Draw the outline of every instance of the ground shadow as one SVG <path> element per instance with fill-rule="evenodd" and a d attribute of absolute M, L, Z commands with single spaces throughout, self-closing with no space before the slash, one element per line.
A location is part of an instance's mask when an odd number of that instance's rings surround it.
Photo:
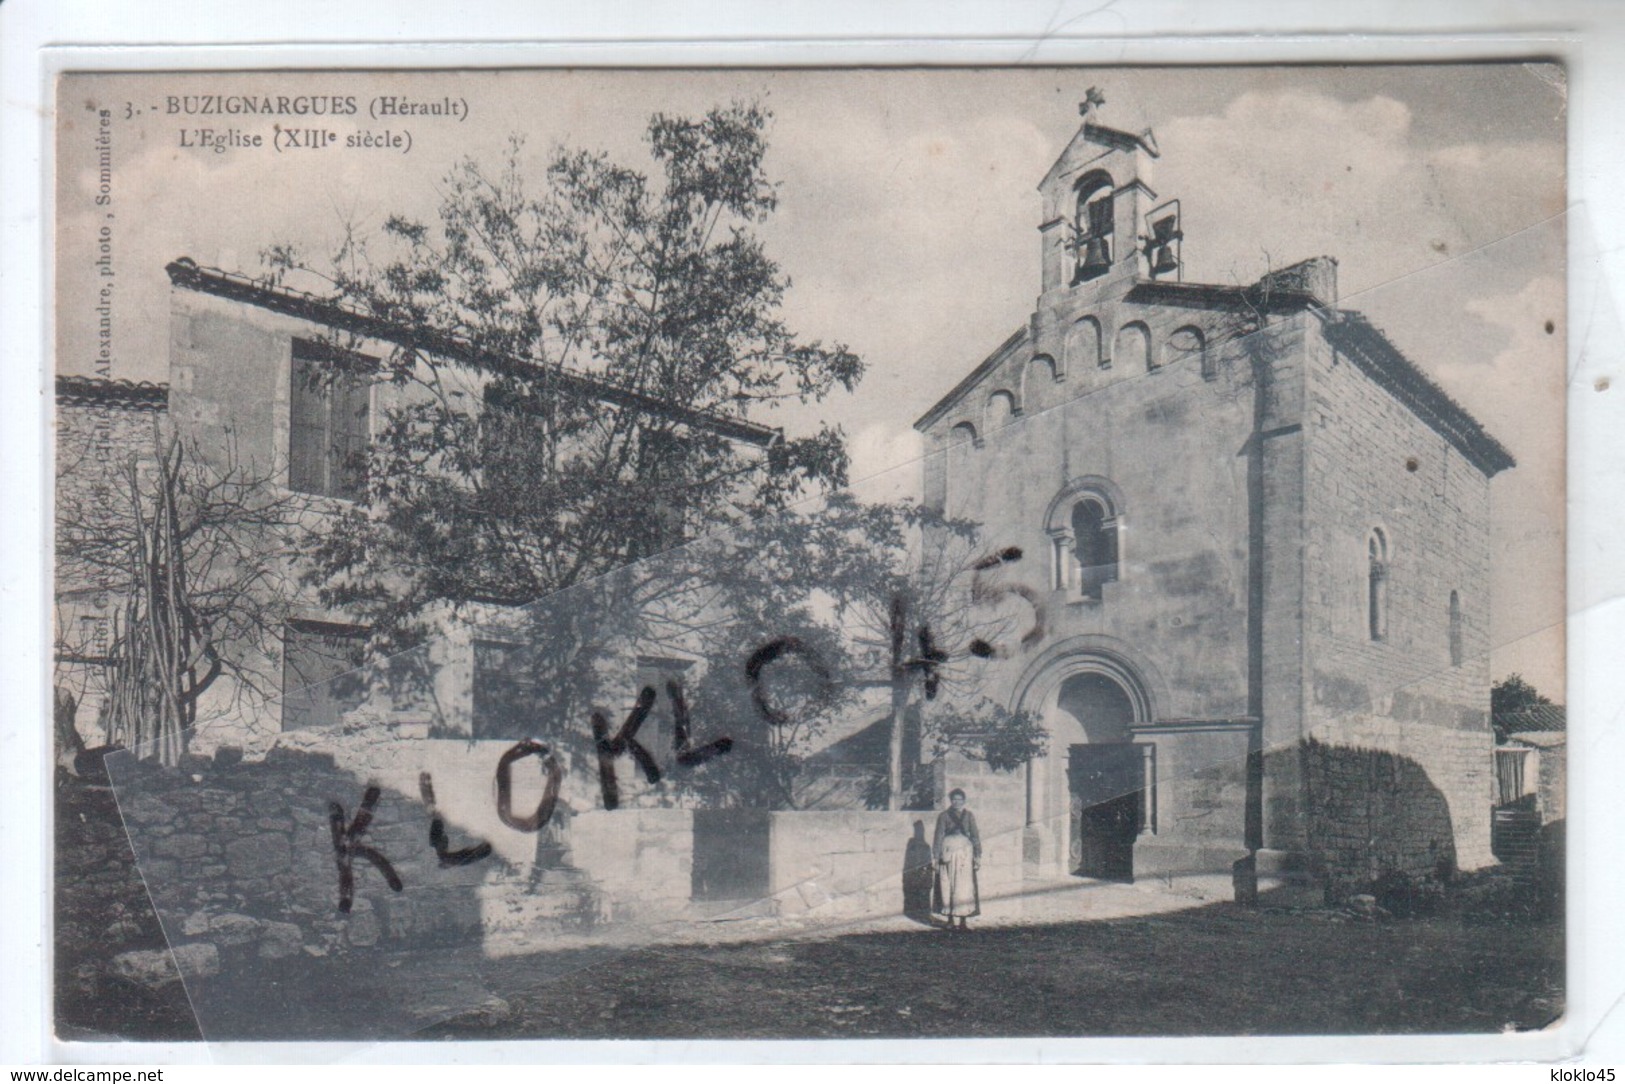
<path fill-rule="evenodd" d="M 905 847 L 902 875 L 903 913 L 907 918 L 927 926 L 935 925 L 932 916 L 933 878 L 933 858 L 931 846 L 927 841 L 924 820 L 916 820 L 912 827 L 912 834 Z"/>
<path fill-rule="evenodd" d="M 107 799 L 97 817 L 104 840 L 89 852 L 59 838 L 58 891 L 94 902 L 115 888 L 97 879 L 84 857 L 120 864 L 149 897 L 147 938 L 135 956 L 124 947 L 94 962 L 96 983 L 79 982 L 75 997 L 58 1000 L 58 1025 L 65 1032 L 87 1026 L 114 1037 L 288 1038 L 319 1035 L 364 1039 L 407 1036 L 428 1020 L 455 1016 L 492 998 L 477 978 L 487 942 L 507 924 L 560 930 L 594 917 L 589 885 L 533 884 L 474 835 L 431 806 L 432 791 L 421 783 L 417 794 L 385 788 L 335 764 L 333 756 L 276 747 L 260 762 L 225 747 L 212 758 L 186 756 L 179 767 L 167 768 L 123 754 L 106 761 L 118 801 Z M 400 982 L 401 960 L 418 951 L 462 961 L 439 983 Z M 141 1006 L 154 999 L 189 1011 L 165 1017 L 161 1028 L 144 1027 Z M 58 922 L 58 952 L 73 953 L 88 944 L 82 927 Z M 343 971 L 348 988 L 371 990 L 345 999 L 327 996 L 334 970 Z M 59 810 L 59 831 L 84 833 L 75 809 Z M 343 848 L 349 847 L 350 888 L 341 873 Z"/>
<path fill-rule="evenodd" d="M 1256 909 L 1225 902 L 1148 917 L 978 928 L 963 936 L 941 937 L 919 930 L 717 945 L 669 945 L 621 954 L 602 966 L 545 954 L 499 961 L 486 979 L 496 984 L 546 968 L 561 977 L 510 995 L 505 1019 L 435 1026 L 424 1037 L 627 1039 L 1102 1036 L 1484 1033 L 1544 1027 L 1562 1014 L 1563 965 L 1561 923 L 1533 920 L 1518 924 L 1515 936 L 1489 939 L 1460 913 L 1384 922 L 1341 911 L 1273 907 L 1267 892 Z"/>

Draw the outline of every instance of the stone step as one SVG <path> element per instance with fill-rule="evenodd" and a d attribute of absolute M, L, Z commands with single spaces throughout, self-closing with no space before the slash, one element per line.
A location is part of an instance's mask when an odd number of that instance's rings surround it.
<path fill-rule="evenodd" d="M 701 921 L 721 921 L 752 918 L 776 917 L 780 910 L 780 901 L 772 898 L 731 900 L 694 900 L 689 903 L 687 910 L 689 917 Z"/>

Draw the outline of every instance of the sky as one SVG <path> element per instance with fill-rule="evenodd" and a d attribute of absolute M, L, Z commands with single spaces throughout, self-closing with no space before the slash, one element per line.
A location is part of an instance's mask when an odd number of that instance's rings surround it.
<path fill-rule="evenodd" d="M 831 71 L 601 71 L 69 76 L 59 85 L 57 371 L 93 371 L 98 230 L 106 228 L 113 269 L 114 377 L 164 380 L 168 302 L 164 264 L 178 256 L 255 273 L 266 245 L 293 242 L 316 254 L 330 250 L 345 220 L 373 229 L 391 212 L 432 219 L 440 180 L 462 156 L 494 162 L 515 133 L 538 168 L 557 144 L 595 149 L 642 169 L 650 165 L 642 136 L 651 112 L 696 113 L 727 100 L 762 100 L 773 112 L 767 170 L 778 181 L 779 211 L 760 232 L 792 281 L 784 316 L 806 337 L 847 343 L 870 367 L 856 393 L 757 418 L 797 434 L 830 420 L 848 432 L 855 479 L 889 472 L 883 490 L 897 496 L 917 489 L 915 419 L 1028 317 L 1038 290 L 1038 181 L 1078 127 L 1077 105 L 1090 85 L 1105 91 L 1101 122 L 1132 131 L 1152 127 L 1161 151 L 1154 182 L 1160 197 L 1182 200 L 1186 281 L 1236 283 L 1314 254 L 1338 257 L 1343 306 L 1360 309 L 1507 445 L 1520 464 L 1494 481 L 1493 674 L 1517 671 L 1555 695 L 1562 689 L 1565 341 L 1565 80 L 1556 68 L 1510 64 L 1409 67 L 1052 68 Z M 410 131 L 411 150 L 207 150 L 182 145 L 183 134 L 205 127 L 271 135 L 266 118 L 173 116 L 166 109 L 172 94 L 356 94 L 364 115 L 333 120 L 335 131 Z M 372 119 L 364 114 L 374 94 L 466 101 L 466 118 Z M 110 110 L 111 189 L 103 194 L 96 159 L 99 109 Z"/>

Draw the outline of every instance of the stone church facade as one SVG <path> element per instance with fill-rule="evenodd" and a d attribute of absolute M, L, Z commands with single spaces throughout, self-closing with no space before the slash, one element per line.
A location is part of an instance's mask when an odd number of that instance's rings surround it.
<path fill-rule="evenodd" d="M 983 526 L 990 544 L 1023 552 L 1000 573 L 1038 601 L 1037 635 L 989 662 L 992 689 L 1012 708 L 1037 712 L 1050 731 L 1048 752 L 1013 777 L 975 776 L 973 802 L 1022 812 L 1022 861 L 1028 877 L 1236 872 L 1238 890 L 1309 880 L 1337 895 L 1391 876 L 1415 880 L 1488 864 L 1492 792 L 1489 704 L 1490 479 L 1514 463 L 1507 451 L 1360 314 L 1338 308 L 1336 261 L 1322 256 L 1272 273 L 1247 288 L 1181 282 L 1178 202 L 1159 203 L 1152 185 L 1155 137 L 1110 129 L 1088 118 L 1041 183 L 1041 291 L 1030 319 L 916 423 L 927 443 L 925 501 Z"/>

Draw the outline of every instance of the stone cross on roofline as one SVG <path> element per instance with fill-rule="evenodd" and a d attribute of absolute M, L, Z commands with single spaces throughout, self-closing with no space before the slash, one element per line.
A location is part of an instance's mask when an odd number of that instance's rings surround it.
<path fill-rule="evenodd" d="M 1096 111 L 1107 103 L 1103 92 L 1097 86 L 1092 86 L 1087 89 L 1084 101 L 1079 104 L 1079 113 L 1087 122 Z"/>

